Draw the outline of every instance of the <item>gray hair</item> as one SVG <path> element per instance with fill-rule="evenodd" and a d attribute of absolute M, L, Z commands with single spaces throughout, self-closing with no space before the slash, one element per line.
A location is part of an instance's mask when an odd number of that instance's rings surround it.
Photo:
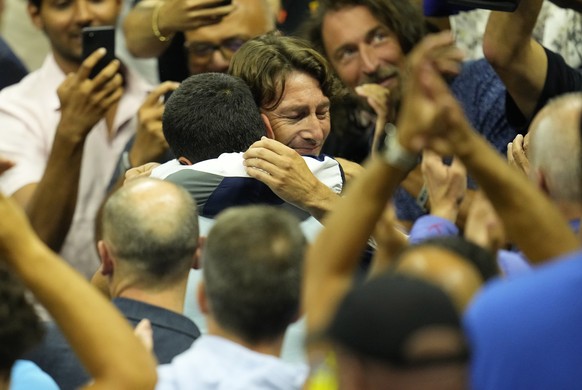
<path fill-rule="evenodd" d="M 132 267 L 143 279 L 145 283 L 164 284 L 173 282 L 185 276 L 192 265 L 195 252 L 197 248 L 199 231 L 196 203 L 187 191 L 172 183 L 149 178 L 135 180 L 117 191 L 106 202 L 103 212 L 103 238 L 111 247 L 117 259 Z"/>

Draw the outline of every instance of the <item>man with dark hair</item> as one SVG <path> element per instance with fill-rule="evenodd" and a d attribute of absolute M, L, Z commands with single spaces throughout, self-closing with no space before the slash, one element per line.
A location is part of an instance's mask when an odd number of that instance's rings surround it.
<path fill-rule="evenodd" d="M 199 305 L 208 322 L 208 335 L 201 336 L 187 351 L 173 359 L 172 363 L 158 368 L 158 389 L 212 389 L 216 388 L 235 389 L 301 389 L 307 374 L 307 367 L 291 365 L 278 360 L 286 327 L 298 317 L 301 267 L 306 241 L 299 228 L 298 221 L 283 211 L 267 206 L 251 206 L 229 209 L 218 217 L 206 241 L 202 256 L 203 266 L 203 281 L 199 284 L 198 297 Z"/>
<path fill-rule="evenodd" d="M 121 3 L 116 0 L 105 0 L 99 3 L 87 0 L 74 0 L 63 3 L 39 0 L 31 0 L 28 4 L 28 11 L 35 26 L 44 32 L 51 44 L 51 51 L 40 69 L 31 73 L 18 83 L 0 91 L 0 152 L 17 164 L 0 179 L 0 189 L 25 208 L 35 229 L 44 241 L 87 276 L 91 275 L 98 266 L 98 257 L 93 248 L 94 221 L 96 212 L 104 197 L 109 179 L 128 139 L 137 132 L 137 140 L 129 152 L 129 159 L 134 164 L 141 164 L 157 158 L 166 148 L 164 142 L 160 142 L 161 132 L 144 130 L 147 119 L 137 121 L 136 114 L 151 87 L 117 60 L 113 60 L 94 78 L 89 77 L 91 70 L 105 54 L 104 48 L 97 50 L 84 60 L 82 56 L 82 27 L 115 25 Z M 165 92 L 175 87 L 171 84 L 164 84 L 154 91 L 154 101 Z"/>
<path fill-rule="evenodd" d="M 248 88 L 242 80 L 224 75 L 218 74 L 202 74 L 186 79 L 168 100 L 163 117 L 163 132 L 172 152 L 181 162 L 189 165 L 218 157 L 223 153 L 241 152 L 247 149 L 256 141 L 266 134 L 265 124 L 261 119 L 258 108 L 249 97 Z"/>
<path fill-rule="evenodd" d="M 97 243 L 102 262 L 100 271 L 107 279 L 109 292 L 114 304 L 134 326 L 146 317 L 153 328 L 154 352 L 159 363 L 169 363 L 173 357 L 187 349 L 200 334 L 196 325 L 182 314 L 189 271 L 196 262 L 198 243 L 198 222 L 195 202 L 185 190 L 171 183 L 152 179 L 139 179 L 131 182 L 114 193 L 104 205 L 102 226 L 103 238 Z M 62 389 L 74 389 L 86 382 L 89 378 L 60 332 L 52 325 L 42 345 L 32 353 L 28 357 L 54 378 Z"/>
<path fill-rule="evenodd" d="M 323 207 L 310 208 L 310 196 L 317 197 L 320 193 L 335 197 L 343 188 L 342 171 L 337 161 L 326 156 L 320 159 L 310 156 L 302 157 L 293 150 L 271 139 L 276 137 L 267 117 L 260 112 L 247 85 L 237 77 L 219 73 L 205 73 L 191 76 L 175 91 L 167 103 L 163 118 L 163 126 L 169 145 L 178 158 L 153 169 L 152 176 L 172 181 L 187 188 L 198 203 L 201 217 L 213 218 L 221 211 L 229 206 L 262 203 L 281 206 L 293 211 L 302 220 L 313 221 L 309 214 L 319 218 Z M 254 178 L 249 167 L 258 163 L 254 161 L 260 157 L 247 158 L 242 152 L 258 142 L 273 142 L 279 147 L 288 149 L 298 160 L 296 166 L 289 166 L 280 175 L 296 180 L 284 188 L 285 193 L 300 193 L 290 202 L 274 189 Z M 305 190 L 306 186 L 314 191 Z"/>
<path fill-rule="evenodd" d="M 394 122 L 399 109 L 402 84 L 406 73 L 409 52 L 426 33 L 422 14 L 409 0 L 321 0 L 316 14 L 305 28 L 305 35 L 327 58 L 341 80 L 354 94 L 362 97 L 368 107 L 348 115 L 347 127 L 364 129 L 359 136 L 365 138 L 369 152 L 382 136 L 386 122 Z M 438 62 L 441 71 L 455 75 L 450 84 L 454 94 L 462 103 L 464 109 L 474 127 L 501 152 L 505 151 L 507 144 L 517 134 L 505 120 L 503 100 L 505 95 L 504 86 L 486 60 L 465 62 L 459 70 Z M 424 213 L 407 193 L 400 191 L 396 193 L 397 214 L 400 220 L 413 221 Z M 415 197 L 419 194 L 421 186 L 410 180 L 403 186 Z M 339 141 L 355 144 L 353 140 Z M 354 111 L 353 107 L 347 107 L 348 111 Z M 333 155 L 334 151 L 325 151 Z M 369 123 L 362 127 L 361 123 Z"/>

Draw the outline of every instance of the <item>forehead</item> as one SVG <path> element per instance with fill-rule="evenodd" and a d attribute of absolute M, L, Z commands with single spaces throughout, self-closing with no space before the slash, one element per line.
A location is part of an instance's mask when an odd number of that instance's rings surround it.
<path fill-rule="evenodd" d="M 281 98 L 281 101 L 277 109 L 284 109 L 293 106 L 318 106 L 324 104 L 329 104 L 329 100 L 323 93 L 321 89 L 320 84 L 315 78 L 306 73 L 297 71 L 293 71 L 287 75 L 286 79 L 284 92 Z M 277 94 L 279 96 L 281 92 L 282 86 L 279 84 Z"/>
<path fill-rule="evenodd" d="M 327 51 L 332 50 L 336 47 L 351 42 L 356 42 L 362 40 L 368 32 L 380 26 L 384 26 L 371 12 L 366 6 L 360 5 L 356 6 L 351 6 L 340 8 L 342 9 L 327 12 L 324 17 L 322 23 L 322 36 L 324 45 Z"/>
<path fill-rule="evenodd" d="M 193 30 L 185 32 L 186 41 L 208 41 L 219 42 L 228 38 L 238 36 L 251 38 L 268 32 L 274 29 L 274 20 L 267 3 L 263 0 L 234 0 L 233 2 L 237 7 L 233 12 L 225 17 L 220 23 L 203 27 Z"/>

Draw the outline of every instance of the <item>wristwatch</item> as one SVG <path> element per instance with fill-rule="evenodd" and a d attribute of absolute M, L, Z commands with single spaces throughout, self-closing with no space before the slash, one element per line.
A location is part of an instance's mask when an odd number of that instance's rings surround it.
<path fill-rule="evenodd" d="M 395 125 L 391 123 L 387 123 L 384 128 L 386 135 L 383 147 L 380 152 L 385 162 L 394 167 L 409 172 L 417 165 L 419 156 L 418 154 L 409 151 L 402 147 L 398 139 L 397 129 Z"/>

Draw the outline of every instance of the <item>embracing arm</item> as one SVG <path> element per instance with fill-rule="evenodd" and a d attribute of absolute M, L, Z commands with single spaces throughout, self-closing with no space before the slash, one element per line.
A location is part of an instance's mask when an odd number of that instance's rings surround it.
<path fill-rule="evenodd" d="M 545 83 L 547 71 L 547 58 L 543 47 L 532 38 L 532 33 L 544 0 L 521 0 L 519 6 L 513 13 L 501 12 L 492 12 L 489 18 L 483 40 L 483 52 L 505 85 L 509 93 L 524 116 L 529 119 L 532 115 Z"/>

